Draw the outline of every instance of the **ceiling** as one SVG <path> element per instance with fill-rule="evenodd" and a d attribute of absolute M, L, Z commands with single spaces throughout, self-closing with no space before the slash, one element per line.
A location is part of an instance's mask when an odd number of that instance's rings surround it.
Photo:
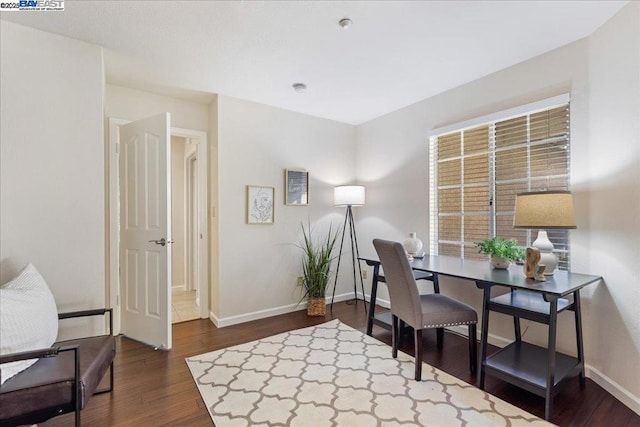
<path fill-rule="evenodd" d="M 65 1 L 65 12 L 4 12 L 2 19 L 104 46 L 107 82 L 204 102 L 215 93 L 266 104 L 351 124 L 359 124 L 588 36 L 625 5 L 626 1 L 275 1 Z M 305 82 L 308 87 L 306 93 L 296 93 L 291 86 L 296 82 Z M 349 29 L 342 29 L 337 22 L 347 16 L 354 22 Z"/>

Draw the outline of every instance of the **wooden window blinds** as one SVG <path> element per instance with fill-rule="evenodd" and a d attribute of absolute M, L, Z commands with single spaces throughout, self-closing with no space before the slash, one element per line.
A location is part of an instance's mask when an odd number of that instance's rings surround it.
<path fill-rule="evenodd" d="M 430 253 L 474 259 L 485 259 L 485 255 L 480 255 L 473 242 L 496 236 L 516 239 L 521 247 L 530 246 L 537 234 L 537 230 L 513 229 L 513 218 L 516 194 L 523 191 L 560 190 L 569 190 L 569 151 L 570 145 L 569 102 L 557 105 L 440 134 L 430 137 L 430 186 L 431 218 Z M 567 230 L 547 230 L 559 259 L 558 268 L 569 269 L 569 235 Z"/>

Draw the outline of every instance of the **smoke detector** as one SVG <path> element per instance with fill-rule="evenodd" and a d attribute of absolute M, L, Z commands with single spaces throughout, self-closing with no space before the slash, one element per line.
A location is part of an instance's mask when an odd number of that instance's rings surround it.
<path fill-rule="evenodd" d="M 340 20 L 338 24 L 339 24 L 341 28 L 345 29 L 349 28 L 352 24 L 352 20 L 349 18 L 344 18 Z"/>
<path fill-rule="evenodd" d="M 294 83 L 292 86 L 296 92 L 301 93 L 302 93 L 306 92 L 307 88 L 306 84 L 302 83 Z"/>

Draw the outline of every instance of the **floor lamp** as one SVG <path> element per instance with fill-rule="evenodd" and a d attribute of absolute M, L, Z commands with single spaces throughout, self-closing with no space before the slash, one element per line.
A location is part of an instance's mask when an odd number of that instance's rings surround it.
<path fill-rule="evenodd" d="M 339 253 L 331 302 L 331 309 L 332 311 L 335 294 L 344 243 L 344 239 L 348 228 L 350 238 L 354 285 L 354 294 L 356 305 L 358 300 L 357 291 L 356 266 L 357 265 L 359 274 L 362 293 L 364 302 L 364 287 L 361 267 L 359 261 L 359 252 L 352 208 L 354 206 L 361 206 L 365 204 L 365 188 L 362 186 L 339 186 L 334 188 L 334 206 L 346 206 L 346 210 Z"/>

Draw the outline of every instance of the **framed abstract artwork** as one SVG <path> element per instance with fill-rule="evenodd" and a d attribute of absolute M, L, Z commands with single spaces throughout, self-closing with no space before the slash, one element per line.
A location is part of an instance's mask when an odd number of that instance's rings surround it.
<path fill-rule="evenodd" d="M 298 206 L 304 206 L 308 205 L 309 177 L 309 172 L 302 170 L 285 169 L 285 205 Z"/>
<path fill-rule="evenodd" d="M 274 220 L 274 195 L 275 191 L 274 187 L 266 186 L 261 186 L 247 185 L 246 190 L 247 197 L 246 216 L 246 220 L 247 224 L 273 224 Z"/>

